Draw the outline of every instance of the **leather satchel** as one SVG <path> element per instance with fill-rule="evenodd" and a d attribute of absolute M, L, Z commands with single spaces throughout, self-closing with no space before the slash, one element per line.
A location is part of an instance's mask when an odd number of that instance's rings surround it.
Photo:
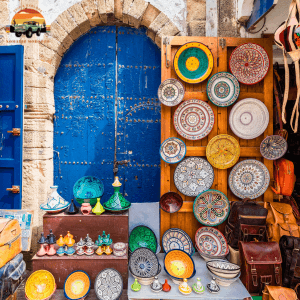
<path fill-rule="evenodd" d="M 280 250 L 278 243 L 274 242 L 240 242 L 239 245 L 241 264 L 241 281 L 245 286 L 249 293 L 261 293 L 264 288 L 265 284 L 276 286 L 281 285 L 282 281 L 281 272 L 282 274 L 281 267 L 282 260 Z"/>
<path fill-rule="evenodd" d="M 265 289 L 263 292 L 262 300 L 297 300 L 297 296 L 296 292 L 292 289 L 278 286 L 270 286 L 266 285 Z"/>

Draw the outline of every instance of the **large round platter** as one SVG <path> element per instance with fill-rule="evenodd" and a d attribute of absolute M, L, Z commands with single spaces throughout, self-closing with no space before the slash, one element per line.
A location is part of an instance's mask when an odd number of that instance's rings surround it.
<path fill-rule="evenodd" d="M 198 140 L 203 138 L 208 135 L 211 131 L 214 125 L 214 115 L 213 111 L 210 106 L 206 102 L 195 99 L 191 99 L 183 102 L 176 110 L 174 116 L 174 126 L 177 132 L 183 137 L 189 140 Z"/>
<path fill-rule="evenodd" d="M 167 106 L 175 106 L 179 104 L 183 99 L 185 91 L 183 84 L 179 81 L 175 79 L 167 79 L 161 83 L 158 90 L 158 97 L 161 103 Z"/>
<path fill-rule="evenodd" d="M 265 77 L 268 72 L 270 66 L 270 62 L 269 57 L 267 53 L 264 48 L 259 45 L 251 43 L 247 43 L 241 45 L 234 50 L 231 55 L 229 63 L 230 70 L 233 75 L 242 83 L 249 85 L 255 84 L 261 81 Z"/>
<path fill-rule="evenodd" d="M 186 82 L 191 83 L 198 83 L 203 81 L 208 78 L 213 68 L 213 56 L 211 52 L 208 47 L 201 43 L 197 42 L 191 42 L 185 44 L 178 49 L 175 55 L 174 60 L 174 67 L 175 71 L 179 78 Z"/>
<path fill-rule="evenodd" d="M 123 280 L 121 274 L 116 270 L 112 268 L 107 268 L 103 270 L 96 276 L 94 287 L 98 300 L 114 300 L 119 299 L 122 293 L 123 289 Z"/>
<path fill-rule="evenodd" d="M 229 250 L 227 242 L 225 238 L 221 232 L 215 228 L 211 227 L 202 227 L 198 229 L 196 233 L 195 238 L 196 245 L 199 251 L 205 255 L 207 255 L 210 257 L 214 257 L 214 256 L 218 257 L 225 256 L 229 253 Z"/>
<path fill-rule="evenodd" d="M 180 162 L 185 156 L 186 152 L 186 146 L 184 142 L 180 139 L 175 137 L 172 137 L 167 139 L 161 144 L 160 151 L 160 155 L 163 160 L 168 163 L 172 164 Z"/>
<path fill-rule="evenodd" d="M 238 98 L 240 91 L 240 86 L 238 81 L 235 76 L 230 73 L 226 72 L 220 72 L 213 75 L 209 80 L 207 87 L 207 94 L 210 101 L 216 105 L 222 107 L 226 107 L 232 105 Z"/>
<path fill-rule="evenodd" d="M 187 196 L 198 196 L 202 192 L 208 190 L 212 186 L 214 179 L 214 172 L 212 167 L 207 160 L 199 157 L 189 157 L 184 160 L 178 164 L 175 170 L 174 175 L 174 182 L 177 189 L 183 194 Z"/>
<path fill-rule="evenodd" d="M 254 199 L 264 194 L 268 187 L 270 182 L 270 175 L 268 170 L 264 164 L 257 160 L 245 160 L 240 162 L 231 170 L 228 181 L 229 181 L 229 186 L 232 192 L 238 197 L 243 199 L 246 198 Z"/>
<path fill-rule="evenodd" d="M 163 235 L 162 240 L 162 244 L 164 252 L 166 253 L 172 250 L 178 249 L 184 251 L 190 255 L 192 255 L 194 251 L 193 244 L 191 239 L 186 232 L 180 229 L 176 228 L 171 228 L 166 231 Z"/>
<path fill-rule="evenodd" d="M 233 137 L 229 135 L 225 134 L 220 134 L 211 139 L 208 144 L 206 148 L 206 153 L 207 159 L 215 168 L 222 169 L 226 169 L 232 167 L 238 161 L 240 154 L 240 147 L 238 141 Z"/>
<path fill-rule="evenodd" d="M 91 281 L 87 273 L 83 271 L 79 270 L 71 273 L 67 278 L 64 284 L 64 294 L 67 299 L 77 300 L 78 299 L 84 298 L 89 293 L 91 285 Z"/>
<path fill-rule="evenodd" d="M 183 204 L 183 200 L 181 196 L 177 193 L 173 192 L 168 192 L 161 196 L 160 201 L 160 208 L 164 211 L 168 213 L 174 213 L 178 211 L 179 211 Z"/>
<path fill-rule="evenodd" d="M 228 198 L 221 192 L 217 190 L 212 190 L 212 189 L 202 193 L 195 199 L 193 207 L 193 211 L 196 218 L 201 224 L 208 226 L 216 226 L 222 224 L 227 218 L 229 214 L 230 208 L 230 204 Z"/>
<path fill-rule="evenodd" d="M 150 249 L 152 252 L 156 253 L 157 249 L 157 240 L 155 234 L 150 228 L 146 226 L 141 225 L 136 227 L 131 231 L 129 238 L 129 250 L 132 252 L 141 247 L 145 247 Z"/>
<path fill-rule="evenodd" d="M 252 98 L 247 98 L 240 101 L 234 105 L 230 113 L 229 118 L 229 124 L 234 134 L 241 138 L 246 139 L 253 139 L 263 134 L 267 127 L 269 123 L 269 113 L 267 108 L 264 103 L 259 100 Z"/>
<path fill-rule="evenodd" d="M 276 160 L 280 158 L 286 153 L 288 145 L 287 146 L 287 141 L 281 136 L 277 135 L 273 135 L 265 138 L 262 142 L 260 146 L 260 151 L 263 157 L 270 160 Z"/>

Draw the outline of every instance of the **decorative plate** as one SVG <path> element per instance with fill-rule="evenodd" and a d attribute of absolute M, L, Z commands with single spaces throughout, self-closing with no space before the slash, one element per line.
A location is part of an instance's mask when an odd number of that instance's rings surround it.
<path fill-rule="evenodd" d="M 48 298 L 55 292 L 56 288 L 55 280 L 53 276 L 49 271 L 43 270 L 38 270 L 31 274 L 29 278 L 27 280 L 25 286 L 25 293 L 26 297 L 30 300 L 43 300 Z"/>
<path fill-rule="evenodd" d="M 212 71 L 213 67 L 213 56 L 211 52 L 208 47 L 201 43 L 197 42 L 191 42 L 185 44 L 178 49 L 175 55 L 174 60 L 174 67 L 175 71 L 179 78 L 186 82 L 191 83 L 199 83 L 207 79 Z"/>
<path fill-rule="evenodd" d="M 98 300 L 114 300 L 119 299 L 122 293 L 123 289 L 123 280 L 121 274 L 116 270 L 112 268 L 107 268 L 103 270 L 96 276 L 94 287 Z"/>
<path fill-rule="evenodd" d="M 178 194 L 174 192 L 167 192 L 169 193 L 165 193 L 160 199 L 160 208 L 164 211 L 170 213 L 174 213 L 178 211 L 179 211 L 183 204 L 183 200 L 181 196 Z"/>
<path fill-rule="evenodd" d="M 84 298 L 89 293 L 91 285 L 91 281 L 90 278 L 86 272 L 79 270 L 71 273 L 67 278 L 64 284 L 64 294 L 67 299 L 77 300 L 78 299 Z"/>
<path fill-rule="evenodd" d="M 171 228 L 166 231 L 163 235 L 162 240 L 162 244 L 164 252 L 166 253 L 172 250 L 178 249 L 184 251 L 190 255 L 192 255 L 194 251 L 194 249 L 192 241 L 188 234 L 184 231 L 180 229 L 176 228 Z"/>
<path fill-rule="evenodd" d="M 175 106 L 179 104 L 183 99 L 185 91 L 183 84 L 179 81 L 175 79 L 167 79 L 161 83 L 158 90 L 158 97 L 161 103 L 167 106 Z"/>
<path fill-rule="evenodd" d="M 149 248 L 152 252 L 156 253 L 157 249 L 157 239 L 154 232 L 148 227 L 146 226 L 141 225 L 136 227 L 131 231 L 129 238 L 129 248 L 131 252 L 135 251 L 137 249 L 143 247 Z"/>
<path fill-rule="evenodd" d="M 211 257 L 212 256 L 226 256 L 229 252 L 229 250 L 227 242 L 225 238 L 221 232 L 215 228 L 211 227 L 202 227 L 197 230 L 195 237 L 196 246 L 200 252 Z"/>
<path fill-rule="evenodd" d="M 129 261 L 129 267 L 132 274 L 139 277 L 146 278 L 153 277 L 157 275 L 159 270 L 159 264 L 158 259 L 155 253 L 153 253 L 150 249 L 146 248 L 137 248 L 131 255 Z"/>
<path fill-rule="evenodd" d="M 160 155 L 162 159 L 163 160 L 168 163 L 172 164 L 180 162 L 185 156 L 186 152 L 186 146 L 184 142 L 180 139 L 175 137 L 172 137 L 167 139 L 161 144 L 160 151 Z"/>
<path fill-rule="evenodd" d="M 164 260 L 165 272 L 166 270 L 167 274 L 173 277 L 181 279 L 185 278 L 188 279 L 194 276 L 195 274 L 195 267 L 194 262 L 190 255 L 189 255 L 185 252 L 181 250 L 172 250 L 165 254 Z"/>
<path fill-rule="evenodd" d="M 269 123 L 269 113 L 267 108 L 264 103 L 259 100 L 252 98 L 247 98 L 240 101 L 234 105 L 230 113 L 229 118 L 229 124 L 234 134 L 241 138 L 246 139 L 253 139 L 261 135 L 266 129 Z"/>
<path fill-rule="evenodd" d="M 185 101 L 176 109 L 173 122 L 176 130 L 181 136 L 189 140 L 198 140 L 203 138 L 208 135 L 211 131 L 214 125 L 214 115 L 213 111 L 209 105 L 205 102 L 201 100 L 194 99 Z"/>
<path fill-rule="evenodd" d="M 230 73 L 226 72 L 220 72 L 213 75 L 209 80 L 207 86 L 207 94 L 210 101 L 216 105 L 222 107 L 226 107 L 232 105 L 238 98 L 240 91 L 240 86 L 238 81 L 235 76 Z"/>
<path fill-rule="evenodd" d="M 270 62 L 269 57 L 267 53 L 264 48 L 257 44 L 250 43 L 246 43 L 239 46 L 232 52 L 229 63 L 230 71 L 240 82 L 248 85 L 252 85 L 257 83 L 261 81 L 265 77 L 268 72 L 270 66 Z"/>
<path fill-rule="evenodd" d="M 238 141 L 233 137 L 229 135 L 225 134 L 220 134 L 211 139 L 208 144 L 206 148 L 206 155 L 208 160 L 214 168 L 222 169 L 226 169 L 232 167 L 238 161 L 240 154 L 240 147 Z"/>
<path fill-rule="evenodd" d="M 230 208 L 230 204 L 228 199 L 225 194 L 217 190 L 212 189 L 201 193 L 195 200 L 193 206 L 193 211 L 196 218 L 201 224 L 208 226 L 216 226 L 222 224 L 227 218 L 229 214 Z"/>
<path fill-rule="evenodd" d="M 260 146 L 260 151 L 263 157 L 270 160 L 276 160 L 280 158 L 286 153 L 288 146 L 287 142 L 282 136 L 276 135 L 273 135 L 266 137 L 262 142 Z"/>
<path fill-rule="evenodd" d="M 269 172 L 267 168 L 264 164 L 257 160 L 245 160 L 240 162 L 231 170 L 228 181 L 229 181 L 229 186 L 231 190 L 237 197 L 242 198 L 247 198 L 254 199 L 264 194 L 268 187 L 270 182 L 270 176 Z"/>
<path fill-rule="evenodd" d="M 189 157 L 184 160 L 180 163 L 177 166 L 174 173 L 174 182 L 177 189 L 183 194 L 187 196 L 198 196 L 202 192 L 208 190 L 212 186 L 214 179 L 214 172 L 212 167 L 207 160 L 199 157 Z"/>

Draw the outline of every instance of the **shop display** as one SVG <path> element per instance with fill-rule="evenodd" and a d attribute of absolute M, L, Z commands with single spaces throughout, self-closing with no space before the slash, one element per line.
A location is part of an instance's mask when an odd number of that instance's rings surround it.
<path fill-rule="evenodd" d="M 138 282 L 142 285 L 150 285 L 154 280 L 156 275 L 157 277 L 161 272 L 161 265 L 159 264 L 158 272 L 154 276 L 147 278 L 140 277 L 135 275 L 131 272 L 130 267 L 129 268 L 130 272 L 135 279 L 137 279 Z"/>
<path fill-rule="evenodd" d="M 79 208 L 75 205 L 74 200 L 75 199 L 71 199 L 71 203 L 70 204 L 65 211 L 66 214 L 71 214 L 69 215 L 76 214 L 79 212 Z"/>
<path fill-rule="evenodd" d="M 97 202 L 96 204 L 92 210 L 93 213 L 97 215 L 100 215 L 104 212 L 106 211 L 104 209 L 100 202 L 100 198 L 97 198 Z"/>
<path fill-rule="evenodd" d="M 260 146 L 260 151 L 263 157 L 270 160 L 276 160 L 282 157 L 286 152 L 288 147 L 287 142 L 282 136 L 278 135 L 273 135 L 266 137 L 262 142 Z"/>
<path fill-rule="evenodd" d="M 113 244 L 113 253 L 114 255 L 119 257 L 124 256 L 125 256 L 127 252 L 127 248 L 125 243 L 120 242 Z"/>
<path fill-rule="evenodd" d="M 177 189 L 183 194 L 187 196 L 198 196 L 202 192 L 208 190 L 212 186 L 214 179 L 214 172 L 212 167 L 207 160 L 199 157 L 190 157 L 185 159 L 177 165 L 174 174 L 174 183 Z"/>
<path fill-rule="evenodd" d="M 67 278 L 64 284 L 64 294 L 67 299 L 78 300 L 87 296 L 90 291 L 91 286 L 91 282 L 90 278 L 86 272 L 82 271 L 73 271 Z"/>
<path fill-rule="evenodd" d="M 211 131 L 214 125 L 215 119 L 214 113 L 212 109 L 209 104 L 201 100 L 195 99 L 184 101 L 175 111 L 173 120 L 175 128 L 179 135 L 189 140 L 199 140 L 207 136 Z"/>
<path fill-rule="evenodd" d="M 156 277 L 155 275 L 154 280 L 150 285 L 150 288 L 152 292 L 156 292 L 157 293 L 161 291 L 162 291 L 162 285 L 159 281 L 157 275 Z"/>
<path fill-rule="evenodd" d="M 50 187 L 50 191 L 48 194 L 46 203 L 40 205 L 40 209 L 52 214 L 58 213 L 66 209 L 70 204 L 70 203 L 61 197 L 57 192 L 58 186 L 52 186 Z"/>
<path fill-rule="evenodd" d="M 210 101 L 216 105 L 222 107 L 226 107 L 231 105 L 238 99 L 240 91 L 240 86 L 238 81 L 235 76 L 228 72 L 220 72 L 213 75 L 209 80 L 207 86 L 207 94 Z"/>
<path fill-rule="evenodd" d="M 94 287 L 98 300 L 115 300 L 119 299 L 123 291 L 123 279 L 120 273 L 116 270 L 112 268 L 107 268 L 103 270 L 96 276 Z"/>
<path fill-rule="evenodd" d="M 208 261 L 206 264 L 208 270 L 215 275 L 221 277 L 231 279 L 236 277 L 240 272 L 240 266 L 229 262 L 227 260 L 217 259 L 213 259 L 215 260 Z"/>
<path fill-rule="evenodd" d="M 253 98 L 246 98 L 236 103 L 233 107 L 230 113 L 229 118 L 229 123 L 230 127 L 234 134 L 240 138 L 245 139 L 254 139 L 263 134 L 267 128 L 269 123 L 269 113 L 268 109 L 265 104 L 261 101 Z"/>
<path fill-rule="evenodd" d="M 183 200 L 181 196 L 177 193 L 173 192 L 169 192 L 164 194 L 163 194 L 160 199 L 160 208 L 164 211 L 168 213 L 174 213 L 179 211 L 183 204 Z"/>
<path fill-rule="evenodd" d="M 208 270 L 212 277 L 215 278 L 216 283 L 221 286 L 229 286 L 234 282 L 240 278 L 241 274 L 241 272 L 237 273 L 239 274 L 232 278 L 227 278 L 219 276 L 215 274 L 209 270 Z"/>
<path fill-rule="evenodd" d="M 142 225 L 135 227 L 131 232 L 129 238 L 129 250 L 132 252 L 141 247 L 145 247 L 148 248 L 155 253 L 156 253 L 158 244 L 157 239 L 154 232 L 148 227 L 143 225 Z"/>
<path fill-rule="evenodd" d="M 199 194 L 195 200 L 193 206 L 193 210 L 195 218 L 202 224 L 206 226 L 216 226 L 222 224 L 227 218 L 229 214 L 230 208 L 230 204 L 228 198 L 222 192 L 215 190 L 210 189 L 206 191 Z"/>
<path fill-rule="evenodd" d="M 194 249 L 193 244 L 191 239 L 186 232 L 180 229 L 176 228 L 172 228 L 164 232 L 162 239 L 162 244 L 163 250 L 166 254 L 167 253 L 172 250 L 178 249 L 184 251 L 190 255 L 194 255 Z"/>
<path fill-rule="evenodd" d="M 265 193 L 269 186 L 270 180 L 270 176 L 269 172 L 267 168 L 264 164 L 257 160 L 248 159 L 238 163 L 231 171 L 228 180 L 229 186 L 233 194 L 242 199 L 247 198 L 255 199 L 259 197 Z"/>
<path fill-rule="evenodd" d="M 165 282 L 162 286 L 162 290 L 165 292 L 170 292 L 171 291 L 171 287 L 168 283 L 168 281 L 169 280 L 165 279 Z"/>
<path fill-rule="evenodd" d="M 220 291 L 220 287 L 218 285 L 215 280 L 217 280 L 213 277 L 210 283 L 208 284 L 207 285 L 207 290 L 211 293 L 218 293 Z"/>
<path fill-rule="evenodd" d="M 138 282 L 136 278 L 134 282 L 131 286 L 131 289 L 136 292 L 140 291 L 141 287 L 141 286 Z"/>
<path fill-rule="evenodd" d="M 251 43 L 245 43 L 235 48 L 231 55 L 229 62 L 229 67 L 232 74 L 243 84 L 252 85 L 257 83 L 264 79 L 268 72 L 270 66 L 270 62 L 269 57 L 267 53 L 264 48 L 257 44 Z"/>
<path fill-rule="evenodd" d="M 162 104 L 166 105 L 167 106 L 175 106 L 179 104 L 183 99 L 185 91 L 183 84 L 179 81 L 175 79 L 167 79 L 161 83 L 158 89 L 158 98 Z"/>
<path fill-rule="evenodd" d="M 205 287 L 202 285 L 201 280 L 200 278 L 197 278 L 197 282 L 193 284 L 192 288 L 195 293 L 199 294 L 203 294 L 205 291 Z"/>
<path fill-rule="evenodd" d="M 185 294 L 183 295 L 188 295 L 192 293 L 192 288 L 188 285 L 187 281 L 188 280 L 184 278 L 183 281 L 184 282 L 180 284 L 178 288 L 180 293 Z"/>
<path fill-rule="evenodd" d="M 92 209 L 91 205 L 89 204 L 91 203 L 82 203 L 80 210 L 83 215 L 89 215 L 91 213 Z"/>
<path fill-rule="evenodd" d="M 184 142 L 180 139 L 175 137 L 172 137 L 167 139 L 161 144 L 160 151 L 160 155 L 163 161 L 167 163 L 174 164 L 179 162 L 185 157 L 186 153 L 186 146 Z"/>
<path fill-rule="evenodd" d="M 213 68 L 214 61 L 213 56 L 211 52 L 207 46 L 201 43 L 197 42 L 189 42 L 180 47 L 177 51 L 174 58 L 174 67 L 175 71 L 179 78 L 188 83 L 198 83 L 206 80 L 211 73 Z"/>
<path fill-rule="evenodd" d="M 229 135 L 225 134 L 221 134 L 212 138 L 209 142 L 206 148 L 206 153 L 207 159 L 212 166 L 219 169 L 227 169 L 231 167 L 236 164 L 239 158 L 240 154 L 240 147 L 238 141 L 233 137 Z"/>

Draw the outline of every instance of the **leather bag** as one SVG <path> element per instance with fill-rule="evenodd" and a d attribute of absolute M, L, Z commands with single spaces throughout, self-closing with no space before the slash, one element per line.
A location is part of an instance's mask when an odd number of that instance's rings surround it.
<path fill-rule="evenodd" d="M 279 286 L 270 286 L 266 285 L 266 287 L 264 291 L 263 292 L 262 300 L 297 300 L 297 296 L 296 292 L 292 289 Z"/>
<path fill-rule="evenodd" d="M 249 293 L 261 293 L 264 288 L 265 284 L 276 286 L 281 285 L 282 280 L 281 273 L 281 266 L 282 260 L 280 250 L 278 243 L 274 242 L 239 242 L 239 246 L 241 263 L 241 281 L 245 286 Z"/>

